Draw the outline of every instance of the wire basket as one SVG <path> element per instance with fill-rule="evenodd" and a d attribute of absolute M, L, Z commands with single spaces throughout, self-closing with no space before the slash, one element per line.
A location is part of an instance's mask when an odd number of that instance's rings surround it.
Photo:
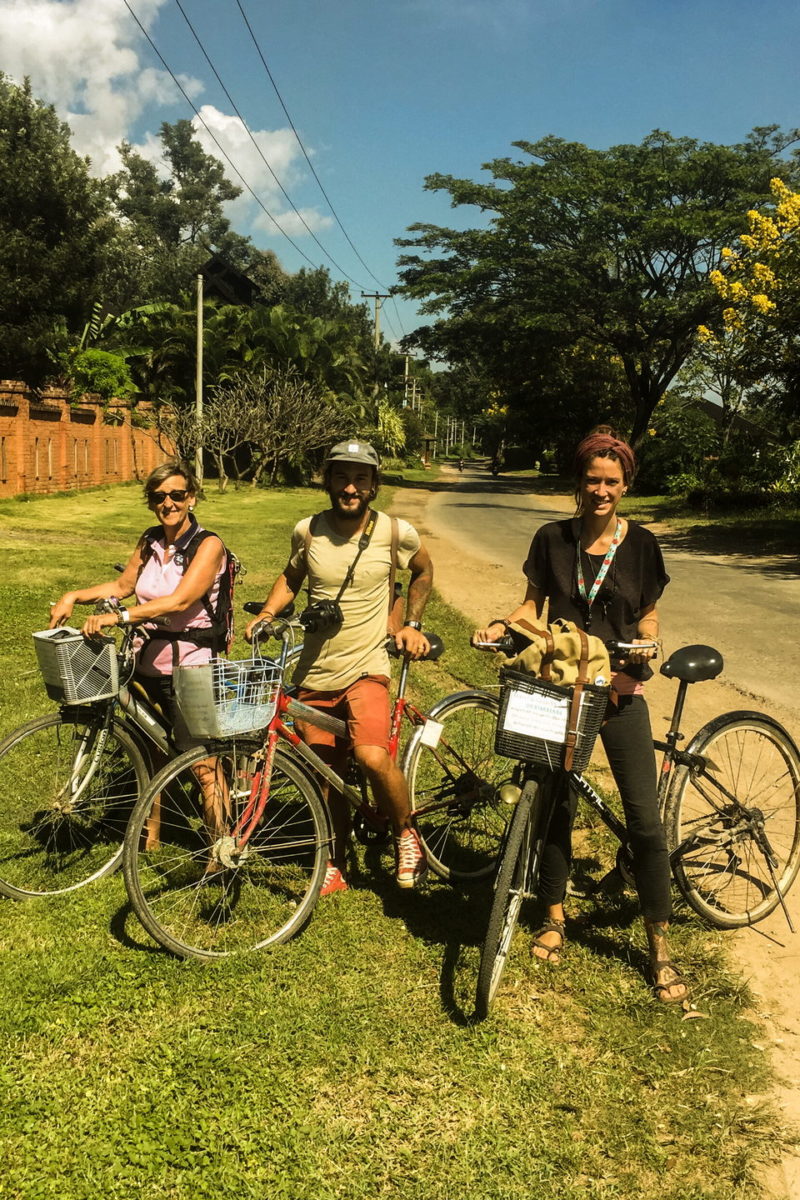
<path fill-rule="evenodd" d="M 506 669 L 501 672 L 502 684 L 495 745 L 496 753 L 510 758 L 547 764 L 554 769 L 563 767 L 569 714 L 574 688 L 550 683 L 523 672 Z M 609 694 L 609 688 L 586 683 L 581 694 L 576 743 L 571 770 L 582 771 L 588 766 L 594 745 L 604 717 Z"/>
<path fill-rule="evenodd" d="M 119 690 L 118 663 L 115 643 L 112 637 L 86 638 L 77 630 L 67 626 L 33 633 L 33 638 L 38 662 L 48 696 L 58 702 L 72 704 L 90 703 L 117 695 Z"/>
<path fill-rule="evenodd" d="M 274 716 L 281 679 L 281 668 L 270 659 L 254 657 L 243 661 L 231 661 L 221 658 L 200 666 L 180 667 L 175 674 L 175 694 L 177 702 L 191 736 L 198 739 L 216 738 L 256 731 L 264 728 Z"/>

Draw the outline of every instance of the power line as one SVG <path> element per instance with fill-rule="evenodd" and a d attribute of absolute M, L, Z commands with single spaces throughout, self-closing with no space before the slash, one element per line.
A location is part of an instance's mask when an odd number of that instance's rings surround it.
<path fill-rule="evenodd" d="M 269 211 L 262 200 L 244 177 L 218 139 L 201 115 L 198 109 L 173 71 L 158 48 L 154 40 L 133 9 L 128 0 L 122 0 L 137 25 L 165 70 L 172 80 L 178 90 L 183 97 L 189 107 L 195 115 L 197 119 L 203 127 L 210 138 L 216 146 L 222 156 L 229 165 L 241 182 L 243 186 L 256 202 L 278 231 L 285 239 L 309 265 L 314 269 L 318 269 L 318 264 L 313 261 L 292 238 L 281 225 L 277 218 Z M 337 269 L 348 279 L 353 282 L 338 265 L 334 263 Z M 234 105 L 240 120 L 242 120 L 242 124 L 247 128 L 246 124 Z M 322 248 L 331 262 L 335 262 L 326 251 Z M 227 96 L 227 91 L 220 79 L 220 83 Z M 215 75 L 217 74 L 209 60 L 210 65 L 214 71 Z M 391 327 L 391 323 L 388 319 L 387 313 L 387 322 Z M 276 181 L 281 186 L 277 178 Z M 392 328 L 392 333 L 396 332 Z M 200 49 L 203 49 L 202 44 Z M 187 19 L 187 24 L 189 23 Z M 248 128 L 248 133 L 250 132 Z M 402 321 L 401 326 L 402 329 Z"/>
<path fill-rule="evenodd" d="M 325 200 L 340 229 L 359 261 L 370 276 L 380 288 L 386 289 L 386 284 L 376 277 L 362 257 L 349 235 L 337 213 L 314 167 L 281 94 L 240 0 L 235 1 L 267 75 L 313 176 L 316 181 Z M 393 299 L 394 306 L 403 336 L 405 334 L 396 304 Z"/>
<path fill-rule="evenodd" d="M 188 17 L 180 0 L 175 0 L 176 5 L 181 13 L 196 42 L 229 102 L 258 153 L 285 198 L 307 231 L 322 252 L 340 274 L 347 280 L 363 290 L 363 285 L 353 278 L 339 265 L 309 226 L 302 214 L 297 208 L 267 159 L 211 59 L 191 21 Z"/>
<path fill-rule="evenodd" d="M 123 0 L 125 6 L 147 40 L 156 55 L 193 112 L 243 185 L 282 235 L 312 268 L 316 269 L 317 265 L 294 241 L 264 204 L 240 172 L 202 117 L 199 111 L 165 60 L 149 33 L 132 8 L 128 0 Z"/>

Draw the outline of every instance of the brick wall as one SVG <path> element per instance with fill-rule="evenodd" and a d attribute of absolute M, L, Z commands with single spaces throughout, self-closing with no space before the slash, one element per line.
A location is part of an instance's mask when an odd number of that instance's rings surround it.
<path fill-rule="evenodd" d="M 169 456 L 160 448 L 154 431 L 132 427 L 128 407 L 111 401 L 107 413 L 100 399 L 86 397 L 78 404 L 70 404 L 67 393 L 60 389 L 48 389 L 33 395 L 22 382 L 0 380 L 0 497 L 26 493 L 43 493 L 146 478 L 150 471 Z"/>

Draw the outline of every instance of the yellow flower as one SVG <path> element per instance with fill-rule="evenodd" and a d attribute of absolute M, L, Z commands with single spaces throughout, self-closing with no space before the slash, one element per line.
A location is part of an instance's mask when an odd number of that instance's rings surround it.
<path fill-rule="evenodd" d="M 767 314 L 777 306 L 764 294 L 756 294 L 751 297 L 751 304 L 760 314 Z"/>

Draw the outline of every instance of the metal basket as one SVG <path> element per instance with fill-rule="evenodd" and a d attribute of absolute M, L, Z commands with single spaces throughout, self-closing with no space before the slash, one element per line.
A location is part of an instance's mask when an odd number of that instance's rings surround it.
<path fill-rule="evenodd" d="M 506 669 L 501 672 L 502 685 L 495 745 L 496 753 L 510 758 L 543 763 L 555 769 L 563 767 L 569 711 L 574 688 L 549 683 L 523 672 Z M 576 745 L 571 770 L 582 771 L 588 766 L 594 745 L 604 717 L 609 694 L 609 688 L 586 684 L 581 694 Z"/>
<path fill-rule="evenodd" d="M 88 703 L 115 696 L 119 690 L 118 666 L 115 642 L 112 637 L 86 638 L 77 630 L 67 626 L 33 633 L 33 638 L 38 662 L 49 698 L 59 702 L 73 704 Z"/>
<path fill-rule="evenodd" d="M 255 657 L 243 661 L 231 661 L 221 658 L 200 666 L 180 667 L 175 674 L 175 697 L 191 736 L 199 739 L 216 738 L 256 731 L 264 728 L 274 716 L 282 671 L 271 659 Z"/>

